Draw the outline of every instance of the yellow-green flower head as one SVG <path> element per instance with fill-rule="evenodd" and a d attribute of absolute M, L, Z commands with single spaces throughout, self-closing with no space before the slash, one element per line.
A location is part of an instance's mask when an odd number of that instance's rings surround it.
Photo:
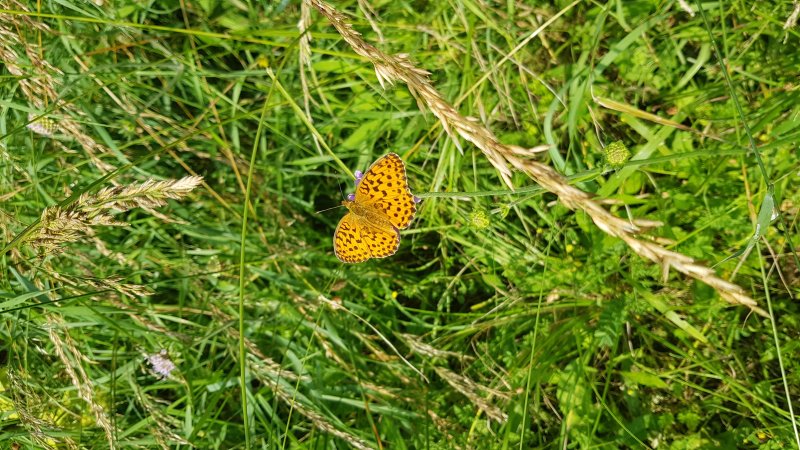
<path fill-rule="evenodd" d="M 631 153 L 622 141 L 615 141 L 606 146 L 604 150 L 606 160 L 611 167 L 618 168 L 624 166 L 627 161 L 631 158 Z"/>
<path fill-rule="evenodd" d="M 27 116 L 29 121 L 27 128 L 39 135 L 47 137 L 52 137 L 57 129 L 57 125 L 55 121 L 48 117 L 44 116 L 37 118 L 36 114 L 31 113 Z"/>
<path fill-rule="evenodd" d="M 491 220 L 488 213 L 482 209 L 476 209 L 469 214 L 469 225 L 476 230 L 480 230 L 488 228 L 491 224 Z"/>

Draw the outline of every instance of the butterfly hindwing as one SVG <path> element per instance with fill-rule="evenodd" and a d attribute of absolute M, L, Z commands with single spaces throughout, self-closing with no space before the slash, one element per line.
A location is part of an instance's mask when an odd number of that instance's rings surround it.
<path fill-rule="evenodd" d="M 369 224 L 365 223 L 361 231 L 362 240 L 366 243 L 373 258 L 383 258 L 395 254 L 399 247 L 400 241 L 399 231 L 394 228 L 375 227 Z"/>
<path fill-rule="evenodd" d="M 378 227 L 370 224 L 362 218 L 349 212 L 341 220 L 334 234 L 334 250 L 336 255 L 341 261 L 349 263 L 356 263 L 365 261 L 370 258 L 383 258 L 393 255 L 399 247 L 400 237 L 398 232 L 395 228 Z"/>
<path fill-rule="evenodd" d="M 361 220 L 354 214 L 348 212 L 340 221 L 334 234 L 334 250 L 337 257 L 342 261 L 348 263 L 355 263 L 362 262 L 370 258 L 371 254 L 368 246 L 361 235 Z"/>

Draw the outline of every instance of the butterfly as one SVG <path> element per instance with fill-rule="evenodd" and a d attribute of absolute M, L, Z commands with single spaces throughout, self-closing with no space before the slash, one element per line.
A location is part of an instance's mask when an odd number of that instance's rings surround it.
<path fill-rule="evenodd" d="M 333 241 L 335 254 L 342 262 L 349 263 L 363 262 L 371 258 L 383 258 L 393 255 L 399 247 L 400 239 L 399 230 L 408 227 L 416 212 L 416 199 L 411 193 L 408 185 L 404 163 L 396 153 L 389 153 L 372 164 L 357 185 L 355 195 L 341 202 L 349 211 L 340 221 L 335 231 Z"/>

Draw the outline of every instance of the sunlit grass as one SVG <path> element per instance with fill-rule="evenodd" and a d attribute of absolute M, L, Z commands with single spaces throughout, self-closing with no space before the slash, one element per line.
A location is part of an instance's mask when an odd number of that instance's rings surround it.
<path fill-rule="evenodd" d="M 206 2 L 49 2 L 31 3 L 0 2 L 0 137 L 0 311 L 4 312 L 0 381 L 0 446 L 79 448 L 789 448 L 800 445 L 790 402 L 798 398 L 797 241 L 800 105 L 798 98 L 799 37 L 790 2 L 737 3 L 641 2 L 587 3 L 471 2 Z M 345 209 L 336 207 L 353 189 L 353 173 L 392 151 L 403 157 L 412 191 L 423 201 L 395 256 L 358 264 L 341 264 L 332 251 L 332 234 Z"/>

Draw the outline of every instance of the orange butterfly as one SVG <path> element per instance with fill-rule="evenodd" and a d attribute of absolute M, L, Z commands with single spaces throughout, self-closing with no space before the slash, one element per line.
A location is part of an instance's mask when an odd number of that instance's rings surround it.
<path fill-rule="evenodd" d="M 335 254 L 342 262 L 349 263 L 363 262 L 371 258 L 383 258 L 393 255 L 399 247 L 400 237 L 399 230 L 408 227 L 416 212 L 416 199 L 410 192 L 403 162 L 397 154 L 389 153 L 372 164 L 358 184 L 355 195 L 341 203 L 350 210 L 341 220 L 336 229 L 333 240 Z"/>

